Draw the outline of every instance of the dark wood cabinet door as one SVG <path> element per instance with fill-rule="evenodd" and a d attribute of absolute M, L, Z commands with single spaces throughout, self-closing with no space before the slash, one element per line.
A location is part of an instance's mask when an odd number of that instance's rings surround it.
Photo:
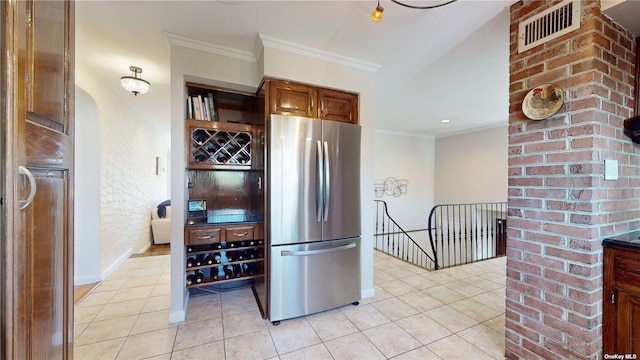
<path fill-rule="evenodd" d="M 618 291 L 618 300 L 617 321 L 618 325 L 617 334 L 617 345 L 615 349 L 616 353 L 629 354 L 640 354 L 640 294 L 624 291 Z"/>
<path fill-rule="evenodd" d="M 327 89 L 319 89 L 318 92 L 319 114 L 319 118 L 325 120 L 337 121 L 358 124 L 358 95 L 356 94 Z"/>
<path fill-rule="evenodd" d="M 605 354 L 640 354 L 640 251 L 627 248 L 622 248 L 610 246 L 604 246 L 604 284 L 603 345 Z"/>
<path fill-rule="evenodd" d="M 291 115 L 316 118 L 318 114 L 316 105 L 317 89 L 314 87 L 302 84 L 291 83 L 286 81 L 272 80 L 270 83 L 269 95 L 270 99 L 270 114 Z"/>
<path fill-rule="evenodd" d="M 3 341 L 2 358 L 15 359 L 72 359 L 73 349 L 73 161 L 74 59 L 74 1 L 17 1 L 2 3 L 3 53 L 7 61 L 2 64 L 5 113 L 8 123 L 3 130 L 7 139 L 3 156 L 6 166 L 3 170 L 11 180 L 6 181 L 3 190 L 7 199 L 6 208 L 13 215 L 3 218 L 3 235 L 7 238 L 2 248 L 3 267 L 2 296 L 3 300 L 2 317 Z M 20 201 L 34 190 L 35 197 L 21 210 Z M 23 167 L 22 174 L 17 173 L 19 166 Z"/>

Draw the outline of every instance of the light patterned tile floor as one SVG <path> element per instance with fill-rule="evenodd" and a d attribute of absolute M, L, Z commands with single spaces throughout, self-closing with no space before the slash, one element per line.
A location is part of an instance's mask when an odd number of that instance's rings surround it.
<path fill-rule="evenodd" d="M 175 324 L 168 324 L 169 302 L 169 255 L 131 258 L 75 306 L 75 360 L 196 359 L 282 359 L 349 359 L 504 359 L 505 257 L 432 272 L 426 271 L 375 251 L 374 266 L 375 297 L 361 301 L 359 306 L 349 305 L 325 312 L 282 322 L 278 327 L 261 318 L 251 290 L 243 289 L 221 294 L 192 295 L 189 300 L 186 321 Z"/>

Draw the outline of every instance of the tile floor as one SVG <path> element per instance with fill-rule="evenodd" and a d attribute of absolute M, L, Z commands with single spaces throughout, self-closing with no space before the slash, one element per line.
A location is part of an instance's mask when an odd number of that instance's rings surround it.
<path fill-rule="evenodd" d="M 428 272 L 375 251 L 374 267 L 375 298 L 365 299 L 357 306 L 349 305 L 322 313 L 283 322 L 277 327 L 261 318 L 251 290 L 244 289 L 226 293 L 191 296 L 185 322 L 168 324 L 170 281 L 169 255 L 131 258 L 75 306 L 75 360 L 194 359 L 282 359 L 349 359 L 504 359 L 504 329 L 505 257 L 433 272 Z"/>

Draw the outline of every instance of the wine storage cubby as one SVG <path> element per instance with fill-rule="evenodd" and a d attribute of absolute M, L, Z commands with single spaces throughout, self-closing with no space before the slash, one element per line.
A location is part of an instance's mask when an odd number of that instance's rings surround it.
<path fill-rule="evenodd" d="M 256 168 L 254 163 L 255 153 L 258 146 L 254 140 L 254 126 L 198 120 L 187 120 L 187 136 L 186 140 L 187 148 L 187 168 L 192 169 L 249 170 Z"/>
<path fill-rule="evenodd" d="M 189 288 L 223 283 L 232 281 L 253 279 L 264 274 L 264 253 L 263 240 L 248 240 L 233 242 L 224 242 L 202 245 L 186 245 L 186 283 Z"/>
<path fill-rule="evenodd" d="M 222 131 L 199 128 L 193 128 L 191 134 L 191 154 L 195 163 L 209 163 L 213 165 L 235 165 L 250 166 L 252 158 L 251 144 L 253 135 L 249 132 L 240 132 Z"/>

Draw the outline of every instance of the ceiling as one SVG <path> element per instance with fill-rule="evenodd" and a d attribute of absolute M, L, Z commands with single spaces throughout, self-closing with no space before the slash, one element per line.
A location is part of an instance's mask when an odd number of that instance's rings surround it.
<path fill-rule="evenodd" d="M 296 44 L 378 65 L 376 78 L 375 120 L 376 128 L 395 132 L 438 136 L 469 131 L 506 124 L 508 117 L 509 29 L 508 8 L 513 0 L 459 0 L 452 4 L 432 10 L 417 10 L 405 8 L 386 0 L 380 2 L 385 9 L 382 22 L 376 23 L 369 18 L 377 3 L 373 1 L 147 1 L 104 1 L 78 0 L 76 4 L 76 74 L 98 77 L 101 84 L 135 106 L 143 114 L 169 123 L 170 105 L 170 54 L 165 32 L 251 53 L 259 33 Z M 119 77 L 130 74 L 129 65 L 143 67 L 142 77 L 151 82 L 151 90 L 146 94 L 135 97 L 120 88 Z M 409 0 L 410 4 L 431 5 L 443 2 Z M 447 118 L 450 123 L 440 123 Z"/>

